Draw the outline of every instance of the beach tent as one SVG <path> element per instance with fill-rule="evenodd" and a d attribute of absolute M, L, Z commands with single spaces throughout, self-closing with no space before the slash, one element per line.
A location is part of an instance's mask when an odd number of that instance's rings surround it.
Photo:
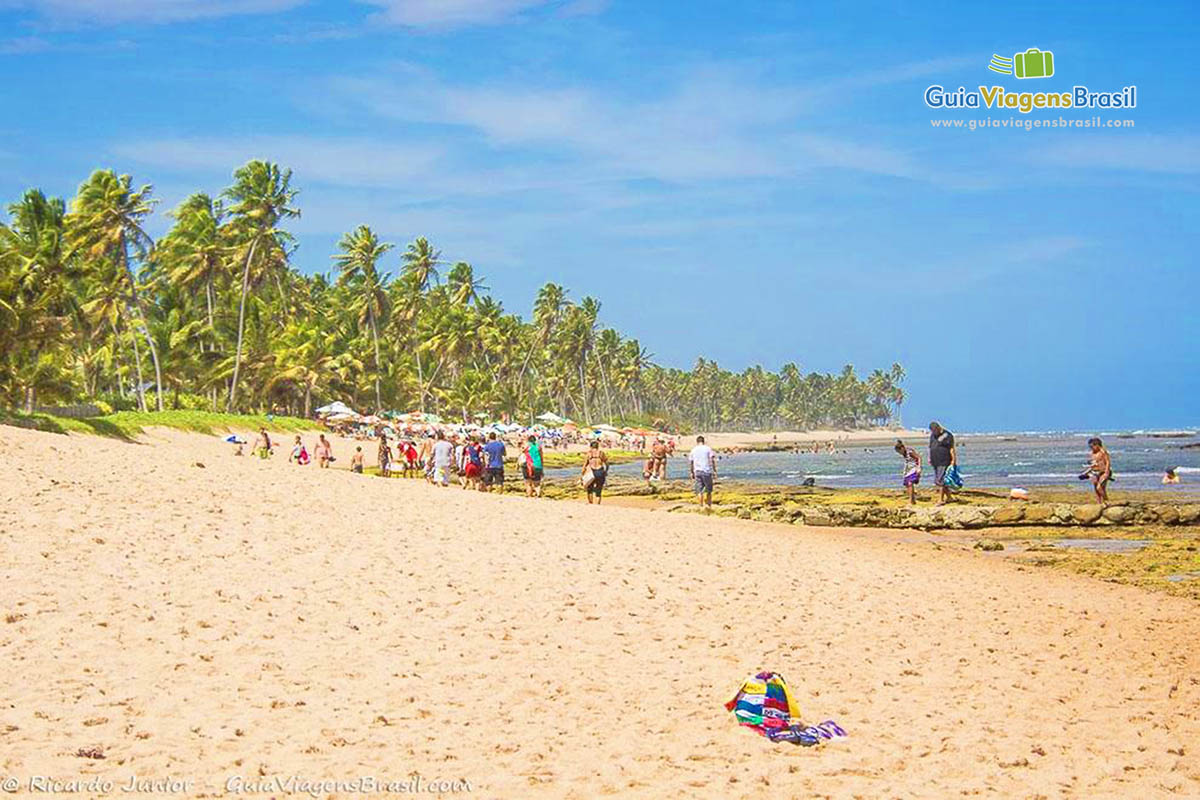
<path fill-rule="evenodd" d="M 535 418 L 539 421 L 552 425 L 561 425 L 569 420 L 551 412 L 546 412 Z"/>
<path fill-rule="evenodd" d="M 241 438 L 235 434 L 230 434 L 224 438 L 224 441 L 228 443 L 241 444 L 245 444 L 246 440 Z"/>
<path fill-rule="evenodd" d="M 610 424 L 600 424 L 592 426 L 593 430 L 602 431 L 608 433 L 614 433 L 619 434 L 623 432 L 620 429 Z"/>
<path fill-rule="evenodd" d="M 799 709 L 790 690 L 782 676 L 774 672 L 764 671 L 746 679 L 734 697 L 725 704 L 726 709 L 732 712 L 740 725 L 747 727 L 775 742 L 786 742 L 796 745 L 810 746 L 817 745 L 823 740 L 846 737 L 846 731 L 833 720 L 827 720 L 817 725 L 806 725 L 801 721 Z"/>
<path fill-rule="evenodd" d="M 355 411 L 340 401 L 336 401 L 328 405 L 318 408 L 315 413 L 320 415 L 333 414 L 348 414 L 357 416 Z"/>
<path fill-rule="evenodd" d="M 752 728 L 765 736 L 769 730 L 787 727 L 794 719 L 799 722 L 799 710 L 783 677 L 775 672 L 761 672 L 745 680 L 737 693 L 726 705 L 727 710 L 732 711 L 740 724 Z"/>

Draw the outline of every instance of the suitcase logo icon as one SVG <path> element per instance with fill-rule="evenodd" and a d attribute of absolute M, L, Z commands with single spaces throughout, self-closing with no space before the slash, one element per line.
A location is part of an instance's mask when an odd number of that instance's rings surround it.
<path fill-rule="evenodd" d="M 1002 74 L 1013 75 L 1019 79 L 1044 78 L 1054 76 L 1054 60 L 1052 51 L 1043 51 L 1037 48 L 1030 48 L 1022 53 L 1017 53 L 1011 58 L 993 54 L 988 66 L 989 70 Z"/>

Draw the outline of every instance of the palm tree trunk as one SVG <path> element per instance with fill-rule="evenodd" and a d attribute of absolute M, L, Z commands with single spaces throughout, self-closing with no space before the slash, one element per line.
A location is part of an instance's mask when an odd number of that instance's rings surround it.
<path fill-rule="evenodd" d="M 248 290 L 249 275 L 250 267 L 258 241 L 256 237 L 252 242 L 248 250 L 244 265 L 239 308 L 238 327 L 238 336 L 235 355 L 235 366 L 230 387 L 227 403 L 227 413 L 232 413 L 236 399 L 236 393 L 240 369 L 240 364 L 244 335 L 244 322 L 246 298 Z"/>
<path fill-rule="evenodd" d="M 425 409 L 424 403 L 425 393 L 423 373 L 419 349 L 415 355 L 418 374 L 418 381 L 419 395 L 418 410 L 423 414 Z"/>
<path fill-rule="evenodd" d="M 368 317 L 370 324 L 374 344 L 376 412 L 383 411 L 382 407 L 380 385 L 380 372 L 379 343 L 374 313 L 368 308 Z"/>
<path fill-rule="evenodd" d="M 206 293 L 207 315 L 210 332 L 211 334 L 215 326 L 213 308 L 213 300 L 214 290 L 211 272 L 206 281 Z"/>
<path fill-rule="evenodd" d="M 581 393 L 582 406 L 586 423 L 591 423 L 591 415 L 588 407 L 586 386 L 584 379 L 584 362 L 582 357 L 578 363 L 578 369 Z"/>
<path fill-rule="evenodd" d="M 137 310 L 141 319 L 143 331 L 146 337 L 155 370 L 156 379 L 155 390 L 157 412 L 163 412 L 161 370 L 156 346 L 148 326 L 148 321 L 137 290 L 136 279 L 129 266 L 128 254 L 123 235 L 120 244 L 120 251 L 124 267 L 130 282 L 130 292 L 133 304 Z"/>
<path fill-rule="evenodd" d="M 137 385 L 136 390 L 139 406 L 139 410 L 143 412 L 147 412 L 143 388 L 144 382 L 142 370 L 142 362 L 140 354 L 140 349 L 138 345 L 138 337 L 135 331 L 132 338 L 135 355 L 135 359 L 137 379 Z"/>

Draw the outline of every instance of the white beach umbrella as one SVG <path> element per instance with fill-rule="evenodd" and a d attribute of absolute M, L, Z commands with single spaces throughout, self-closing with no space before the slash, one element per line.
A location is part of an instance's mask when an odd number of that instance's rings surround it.
<path fill-rule="evenodd" d="M 336 401 L 325 406 L 316 409 L 316 414 L 348 414 L 357 416 L 356 412 L 341 401 Z"/>

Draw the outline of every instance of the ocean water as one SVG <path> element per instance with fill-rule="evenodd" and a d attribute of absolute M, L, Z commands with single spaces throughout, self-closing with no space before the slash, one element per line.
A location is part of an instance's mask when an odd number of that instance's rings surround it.
<path fill-rule="evenodd" d="M 958 434 L 959 467 L 968 488 L 1027 488 L 1052 485 L 1077 484 L 1082 488 L 1089 486 L 1076 477 L 1086 469 L 1089 455 L 1086 441 L 1092 434 Z M 887 444 L 875 445 L 844 445 L 835 453 L 743 453 L 722 455 L 718 469 L 723 478 L 765 484 L 798 485 L 812 477 L 818 485 L 834 487 L 900 487 L 903 461 Z M 1200 493 L 1200 448 L 1183 449 L 1180 445 L 1200 443 L 1200 436 L 1192 435 L 1181 438 L 1162 438 L 1140 434 L 1108 434 L 1102 436 L 1113 460 L 1115 479 L 1111 491 L 1155 489 L 1166 493 Z M 928 489 L 933 481 L 926 444 L 917 447 L 924 461 L 921 487 Z M 674 457 L 668 464 L 669 478 L 686 478 L 687 461 Z M 612 475 L 641 475 L 642 463 L 614 465 Z M 1176 467 L 1182 483 L 1166 487 L 1160 481 L 1167 467 Z"/>

